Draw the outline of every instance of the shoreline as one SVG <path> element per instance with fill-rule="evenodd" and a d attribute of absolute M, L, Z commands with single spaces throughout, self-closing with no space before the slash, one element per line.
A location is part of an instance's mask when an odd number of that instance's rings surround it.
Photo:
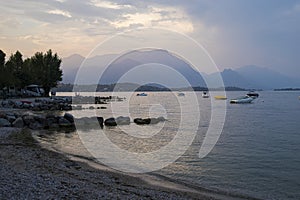
<path fill-rule="evenodd" d="M 110 199 L 115 198 L 146 199 L 246 199 L 250 198 L 236 195 L 230 195 L 208 190 L 195 186 L 179 183 L 175 180 L 172 180 L 165 177 L 160 177 L 147 174 L 130 174 L 117 171 L 84 157 L 73 155 L 64 154 L 43 148 L 32 136 L 32 132 L 28 129 L 6 128 L 0 128 L 0 136 L 1 140 L 0 147 L 1 172 L 0 195 L 3 198 L 25 199 L 24 198 L 36 199 L 45 198 L 77 198 Z"/>

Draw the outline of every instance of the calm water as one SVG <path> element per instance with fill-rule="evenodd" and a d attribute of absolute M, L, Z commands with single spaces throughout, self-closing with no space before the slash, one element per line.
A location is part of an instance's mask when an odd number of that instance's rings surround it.
<path fill-rule="evenodd" d="M 201 99 L 201 93 L 198 94 L 200 105 L 201 119 L 196 137 L 189 149 L 174 163 L 153 173 L 163 175 L 171 178 L 198 185 L 202 187 L 234 194 L 239 194 L 251 197 L 266 199 L 300 199 L 300 101 L 298 97 L 300 93 L 294 92 L 260 92 L 260 97 L 251 104 L 245 105 L 230 105 L 227 99 L 227 113 L 224 128 L 216 146 L 205 158 L 199 159 L 198 155 L 200 146 L 209 124 L 210 114 L 210 99 Z M 169 121 L 164 124 L 160 124 L 148 126 L 138 126 L 132 123 L 128 127 L 118 128 L 105 128 L 104 130 L 109 139 L 122 148 L 134 152 L 147 152 L 156 150 L 170 142 L 177 130 L 180 119 L 180 103 L 176 98 L 186 98 L 180 101 L 185 102 L 184 111 L 192 119 L 196 111 L 188 102 L 189 94 L 184 97 L 178 97 L 169 93 L 149 93 L 148 97 L 129 96 L 125 93 L 118 93 L 119 96 L 127 96 L 127 101 L 112 103 L 114 113 L 118 116 L 122 115 L 126 116 L 130 114 L 131 118 L 140 117 L 149 117 L 165 116 Z M 75 116 L 79 117 L 95 115 L 111 117 L 112 109 L 109 104 L 107 110 L 97 110 L 71 111 Z M 61 139 L 60 144 L 66 148 L 72 149 L 72 136 Z M 244 92 L 227 92 L 228 99 L 244 94 Z M 187 135 L 191 131 L 188 123 L 183 127 Z M 97 130 L 89 131 L 89 134 L 97 134 Z M 218 93 L 211 93 L 212 97 Z M 122 132 L 128 132 L 130 136 Z"/>

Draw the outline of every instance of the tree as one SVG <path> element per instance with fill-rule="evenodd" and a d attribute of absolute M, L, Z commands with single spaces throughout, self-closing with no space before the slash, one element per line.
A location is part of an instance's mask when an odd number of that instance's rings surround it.
<path fill-rule="evenodd" d="M 6 54 L 1 50 L 0 51 L 0 89 L 4 88 L 5 86 L 5 73 L 6 75 L 5 68 L 5 58 Z"/>
<path fill-rule="evenodd" d="M 58 82 L 62 80 L 62 70 L 60 69 L 61 61 L 61 60 L 56 53 L 53 56 L 51 49 L 44 54 L 41 52 L 37 52 L 34 56 L 30 58 L 30 61 L 25 61 L 30 63 L 29 64 L 30 68 L 31 73 L 30 71 L 31 80 L 35 81 L 36 84 L 38 84 L 44 88 L 46 97 L 47 96 L 49 96 L 50 89 L 57 86 Z"/>
<path fill-rule="evenodd" d="M 23 61 L 22 54 L 18 51 L 16 51 L 16 53 L 11 55 L 8 61 L 6 62 L 5 67 L 7 71 L 7 74 L 5 75 L 9 76 L 9 80 L 8 84 L 11 86 L 15 86 L 21 88 L 19 87 L 24 87 L 23 80 L 22 82 L 23 77 L 23 73 L 22 70 L 24 61 L 23 63 Z"/>

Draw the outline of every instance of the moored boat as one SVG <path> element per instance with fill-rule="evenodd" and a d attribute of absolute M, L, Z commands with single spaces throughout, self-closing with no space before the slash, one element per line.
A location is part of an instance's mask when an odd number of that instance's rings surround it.
<path fill-rule="evenodd" d="M 135 96 L 147 96 L 147 94 L 145 93 L 139 93 Z"/>
<path fill-rule="evenodd" d="M 182 92 L 180 92 L 176 95 L 180 96 L 184 96 L 186 95 Z"/>
<path fill-rule="evenodd" d="M 232 104 L 241 104 L 250 103 L 255 99 L 247 95 L 245 96 L 240 97 L 233 99 L 231 99 L 230 102 Z"/>
<path fill-rule="evenodd" d="M 254 98 L 258 98 L 259 96 L 259 94 L 254 91 L 251 91 L 247 93 L 247 96 Z"/>
<path fill-rule="evenodd" d="M 227 97 L 225 96 L 215 96 L 214 98 L 217 100 L 227 100 Z"/>
<path fill-rule="evenodd" d="M 203 91 L 202 96 L 204 98 L 209 98 L 210 97 L 208 92 L 207 91 Z"/>

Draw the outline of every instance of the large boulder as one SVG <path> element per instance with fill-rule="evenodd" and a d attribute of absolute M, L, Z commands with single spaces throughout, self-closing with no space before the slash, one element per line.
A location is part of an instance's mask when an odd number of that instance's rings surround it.
<path fill-rule="evenodd" d="M 134 119 L 134 123 L 138 124 L 138 125 L 153 124 L 158 124 L 159 122 L 163 122 L 167 120 L 163 117 L 159 117 L 157 118 L 136 118 Z"/>
<path fill-rule="evenodd" d="M 134 124 L 135 123 L 139 125 L 141 125 L 150 124 L 151 123 L 151 119 L 149 118 L 141 119 L 143 118 L 135 118 L 134 120 Z"/>
<path fill-rule="evenodd" d="M 117 126 L 117 122 L 116 122 L 115 118 L 109 118 L 104 121 L 105 126 Z"/>
<path fill-rule="evenodd" d="M 73 115 L 72 115 L 69 113 L 65 113 L 64 116 L 64 118 L 68 120 L 70 123 L 74 123 L 74 119 Z"/>
<path fill-rule="evenodd" d="M 120 116 L 116 118 L 116 121 L 117 125 L 129 125 L 130 123 L 130 119 L 131 118 L 127 117 Z"/>
<path fill-rule="evenodd" d="M 7 119 L 1 118 L 0 119 L 0 127 L 10 127 L 11 125 L 11 124 Z"/>
<path fill-rule="evenodd" d="M 18 117 L 12 124 L 13 127 L 22 128 L 24 127 L 24 123 L 22 117 Z"/>

